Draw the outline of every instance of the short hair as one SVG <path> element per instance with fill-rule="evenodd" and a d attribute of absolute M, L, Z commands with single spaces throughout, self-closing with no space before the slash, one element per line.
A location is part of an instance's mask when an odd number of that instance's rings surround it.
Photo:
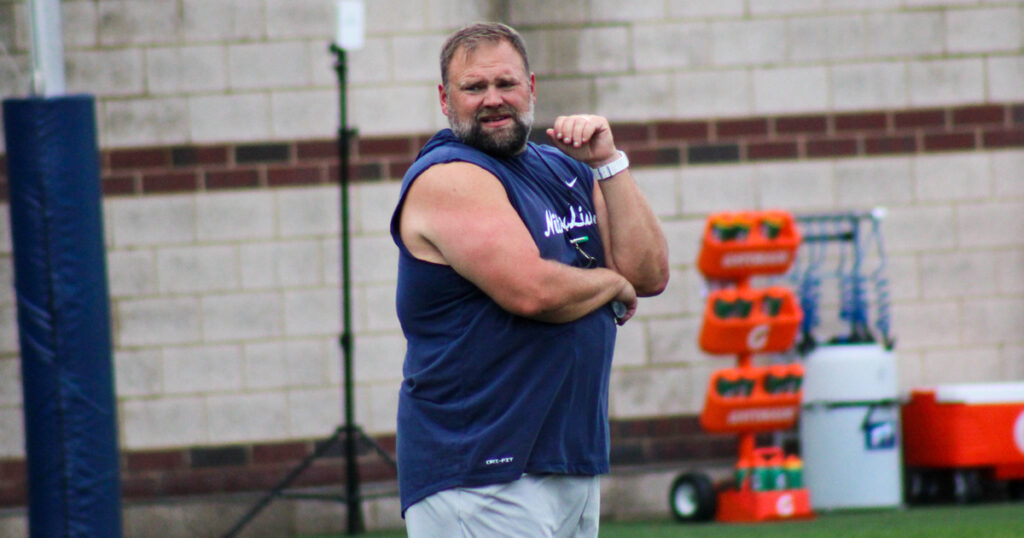
<path fill-rule="evenodd" d="M 504 41 L 512 45 L 521 57 L 526 73 L 530 73 L 528 57 L 524 41 L 518 32 L 511 27 L 501 23 L 476 23 L 459 29 L 447 39 L 441 51 L 440 60 L 442 83 L 443 87 L 447 90 L 449 81 L 448 70 L 455 54 L 460 48 L 464 48 L 467 53 L 473 51 L 482 43 L 496 44 Z"/>

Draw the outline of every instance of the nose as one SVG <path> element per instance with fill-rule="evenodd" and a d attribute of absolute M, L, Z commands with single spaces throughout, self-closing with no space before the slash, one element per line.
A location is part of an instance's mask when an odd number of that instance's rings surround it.
<path fill-rule="evenodd" d="M 488 87 L 483 96 L 483 106 L 488 107 L 493 107 L 500 106 L 503 102 L 500 91 L 493 85 Z"/>

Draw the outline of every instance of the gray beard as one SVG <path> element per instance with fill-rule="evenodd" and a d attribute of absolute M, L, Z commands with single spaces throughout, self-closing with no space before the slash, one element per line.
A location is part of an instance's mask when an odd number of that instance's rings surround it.
<path fill-rule="evenodd" d="M 529 109 L 521 115 L 513 115 L 514 124 L 511 129 L 498 132 L 494 134 L 485 132 L 480 122 L 474 118 L 463 123 L 455 116 L 454 111 L 449 111 L 448 118 L 451 129 L 462 142 L 495 157 L 502 158 L 511 157 L 523 151 L 530 133 L 534 119 L 534 108 L 532 102 Z"/>

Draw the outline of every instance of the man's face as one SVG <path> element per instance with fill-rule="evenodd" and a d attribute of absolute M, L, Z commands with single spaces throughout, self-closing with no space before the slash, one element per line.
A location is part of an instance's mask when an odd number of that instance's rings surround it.
<path fill-rule="evenodd" d="M 469 53 L 462 49 L 457 50 L 449 66 L 449 79 L 447 88 L 443 85 L 439 87 L 442 110 L 448 118 L 452 129 L 463 142 L 495 156 L 505 157 L 517 154 L 523 150 L 532 125 L 535 90 L 533 75 L 526 73 L 522 59 L 509 43 L 503 41 L 498 43 L 482 43 Z"/>

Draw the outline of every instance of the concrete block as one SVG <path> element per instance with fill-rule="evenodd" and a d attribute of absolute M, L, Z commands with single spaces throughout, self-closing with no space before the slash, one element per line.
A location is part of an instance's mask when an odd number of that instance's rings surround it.
<path fill-rule="evenodd" d="M 588 74 L 619 72 L 629 69 L 632 59 L 629 53 L 629 32 L 625 26 L 611 26 L 559 31 L 548 34 L 548 52 L 551 72 L 558 75 L 587 73 Z"/>
<path fill-rule="evenodd" d="M 1002 151 L 989 153 L 992 164 L 992 173 L 994 184 L 994 193 L 1001 198 L 1024 196 L 1024 181 L 1021 181 L 1020 171 L 1024 169 L 1024 151 Z"/>
<path fill-rule="evenodd" d="M 396 296 L 395 284 L 384 284 L 382 285 L 370 285 L 361 287 L 358 297 L 360 298 L 356 305 L 356 311 L 362 314 L 363 320 L 358 328 L 370 331 L 389 331 L 396 332 L 400 330 L 395 304 Z"/>
<path fill-rule="evenodd" d="M 317 288 L 317 289 L 286 291 L 284 295 L 284 333 L 290 336 L 323 335 L 337 334 L 341 325 L 339 291 L 335 288 Z"/>
<path fill-rule="evenodd" d="M 19 350 L 19 339 L 17 325 L 17 314 L 15 305 L 14 304 L 0 306 L 0 352 L 9 353 L 17 353 Z"/>
<path fill-rule="evenodd" d="M 9 205 L 5 204 L 0 207 L 0 254 L 8 255 L 12 253 L 11 239 L 12 237 L 10 230 Z M 0 119 L 2 119 L 2 114 L 0 114 Z"/>
<path fill-rule="evenodd" d="M 1020 250 L 1008 250 L 994 253 L 993 256 L 996 274 L 997 291 L 1003 294 L 1019 294 L 1024 292 L 1024 251 Z"/>
<path fill-rule="evenodd" d="M 500 20 L 503 14 L 501 6 L 491 2 L 481 2 L 474 0 L 427 0 L 426 14 L 429 28 L 448 31 L 479 21 Z"/>
<path fill-rule="evenodd" d="M 397 431 L 397 417 L 399 382 L 388 382 L 359 387 L 368 395 L 363 399 L 365 411 L 358 414 L 365 418 L 360 421 L 368 433 L 372 435 L 379 434 L 389 434 Z"/>
<path fill-rule="evenodd" d="M 354 238 L 351 243 L 351 272 L 352 280 L 356 285 L 372 283 L 391 283 L 397 280 L 398 251 L 390 236 L 364 236 Z"/>
<path fill-rule="evenodd" d="M 993 253 L 973 251 L 969 253 L 962 252 L 944 253 L 925 253 L 921 255 L 921 288 L 923 297 L 934 299 L 968 298 L 989 295 L 996 293 L 996 268 L 993 262 Z"/>
<path fill-rule="evenodd" d="M 146 49 L 146 87 L 151 94 L 212 92 L 219 92 L 227 89 L 227 48 L 218 45 L 207 46 L 161 47 Z"/>
<path fill-rule="evenodd" d="M 1007 344 L 1020 341 L 1020 327 L 1024 326 L 1024 300 L 1019 297 L 997 297 L 995 298 L 982 298 L 965 300 L 963 310 L 963 337 L 965 343 L 974 344 Z"/>
<path fill-rule="evenodd" d="M 350 125 L 358 127 L 361 134 L 369 136 L 431 132 L 434 128 L 439 105 L 436 102 L 438 98 L 437 89 L 438 81 L 410 86 L 363 86 L 351 88 L 348 93 L 350 115 L 349 120 Z M 388 117 L 387 121 L 380 120 Z"/>
<path fill-rule="evenodd" d="M 277 392 L 240 395 L 220 395 L 207 397 L 205 407 L 208 419 L 208 436 L 210 443 L 217 444 L 251 441 L 268 441 L 281 439 L 281 433 L 287 431 L 288 425 L 287 395 Z"/>
<path fill-rule="evenodd" d="M 679 216 L 681 212 L 681 204 L 676 188 L 679 173 L 677 167 L 660 167 L 656 168 L 645 168 L 633 170 L 632 176 L 656 215 L 662 218 Z"/>
<path fill-rule="evenodd" d="M 98 107 L 102 128 L 100 135 L 103 146 L 119 147 L 172 144 L 187 139 L 189 134 L 187 103 L 185 98 L 131 99 L 100 102 Z"/>
<path fill-rule="evenodd" d="M 334 2 L 324 2 L 320 0 L 265 0 L 264 8 L 266 13 L 267 36 L 273 39 L 292 38 L 312 38 L 324 41 L 333 40 L 335 33 L 336 15 Z"/>
<path fill-rule="evenodd" d="M 277 220 L 277 237 L 292 238 L 325 235 L 337 235 L 340 229 L 339 197 L 336 186 L 332 187 L 319 187 L 288 189 L 279 189 L 274 192 Z"/>
<path fill-rule="evenodd" d="M 703 213 L 754 207 L 756 190 L 755 177 L 756 167 L 752 165 L 721 165 L 717 166 L 682 168 L 681 177 L 683 208 L 684 214 Z"/>
<path fill-rule="evenodd" d="M 820 210 L 832 208 L 835 200 L 833 179 L 834 171 L 831 162 L 803 161 L 787 163 L 759 164 L 755 169 L 760 200 L 758 207 L 767 208 L 781 208 L 791 210 Z"/>
<path fill-rule="evenodd" d="M 916 181 L 916 195 L 919 200 L 928 201 L 976 200 L 988 197 L 992 194 L 992 185 L 989 156 L 981 153 L 956 153 L 948 154 L 917 155 L 913 160 L 914 174 Z"/>
<path fill-rule="evenodd" d="M 1024 345 L 1006 345 L 1002 347 L 1003 370 L 1004 374 L 1000 379 L 1024 379 Z"/>
<path fill-rule="evenodd" d="M 242 351 L 239 345 L 167 347 L 163 349 L 163 369 L 162 373 L 164 394 L 172 395 L 179 394 L 204 394 L 239 390 L 243 387 Z"/>
<path fill-rule="evenodd" d="M 17 358 L 9 358 L 5 359 L 0 359 L 0 405 L 9 406 L 21 405 L 22 401 L 22 389 L 20 369 L 20 360 Z"/>
<path fill-rule="evenodd" d="M 829 96 L 833 107 L 838 110 L 863 110 L 906 107 L 908 101 L 907 92 L 908 81 L 905 66 L 901 63 L 889 62 L 877 63 L 832 65 L 828 68 L 831 80 Z"/>
<path fill-rule="evenodd" d="M 660 0 L 642 0 L 630 2 L 627 7 L 617 0 L 591 0 L 591 22 L 620 23 L 624 21 L 641 21 L 664 20 L 666 15 L 665 3 Z"/>
<path fill-rule="evenodd" d="M 668 315 L 677 315 L 684 312 L 689 301 L 689 289 L 680 271 L 671 270 L 670 273 L 669 282 L 665 290 L 658 296 L 641 298 L 638 308 L 637 315 L 644 318 Z"/>
<path fill-rule="evenodd" d="M 271 94 L 271 127 L 276 138 L 281 139 L 298 139 L 315 137 L 328 138 L 336 136 L 340 125 L 339 112 L 339 98 L 336 90 L 316 90 L 312 91 L 276 91 Z"/>
<path fill-rule="evenodd" d="M 650 363 L 654 365 L 687 365 L 711 357 L 699 348 L 699 336 L 702 324 L 702 317 L 697 314 L 669 319 L 648 320 L 649 342 L 651 357 Z"/>
<path fill-rule="evenodd" d="M 870 13 L 866 15 L 866 54 L 875 57 L 901 57 L 923 55 L 938 55 L 944 53 L 945 39 L 945 21 L 941 11 L 912 11 L 902 12 Z"/>
<path fill-rule="evenodd" d="M 180 14 L 177 0 L 155 0 L 144 2 L 125 0 L 100 0 L 98 4 L 99 16 L 99 39 L 102 46 L 133 44 L 176 43 L 182 27 Z"/>
<path fill-rule="evenodd" d="M 399 382 L 403 379 L 402 366 L 406 350 L 406 341 L 400 334 L 388 334 L 374 335 L 364 334 L 357 337 L 354 344 L 354 374 L 359 383 Z"/>
<path fill-rule="evenodd" d="M 188 101 L 189 111 L 190 137 L 193 142 L 199 143 L 222 142 L 238 142 L 260 140 L 265 140 L 270 137 L 269 96 L 262 93 L 250 94 L 210 95 L 189 97 Z"/>
<path fill-rule="evenodd" d="M 203 399 L 199 397 L 179 397 L 177 398 L 142 399 L 130 399 L 121 401 L 119 414 L 122 439 L 122 448 L 126 450 L 138 450 L 158 448 L 183 447 L 209 443 L 206 412 Z"/>
<path fill-rule="evenodd" d="M 611 378 L 610 401 L 610 415 L 619 418 L 659 416 L 694 412 L 693 399 L 693 387 L 691 374 L 688 368 L 650 368 L 641 370 L 613 371 Z"/>
<path fill-rule="evenodd" d="M 146 349 L 123 350 L 115 350 L 114 357 L 116 384 L 116 391 L 119 398 L 144 397 L 159 395 L 163 393 L 163 360 L 160 350 L 156 348 L 145 348 Z"/>
<path fill-rule="evenodd" d="M 61 2 L 61 29 L 63 44 L 66 49 L 77 48 L 90 48 L 96 46 L 98 42 L 99 17 L 96 3 L 87 0 L 83 1 L 69 1 Z"/>
<path fill-rule="evenodd" d="M 961 348 L 926 350 L 921 363 L 922 376 L 921 380 L 925 386 L 952 382 L 963 383 L 995 382 L 1002 381 L 1008 378 L 1003 377 L 1003 365 L 998 349 L 994 347 L 974 347 Z"/>
<path fill-rule="evenodd" d="M 646 323 L 639 319 L 635 319 L 618 328 L 613 356 L 613 368 L 620 369 L 634 367 L 642 367 L 648 363 L 648 355 L 646 337 Z"/>
<path fill-rule="evenodd" d="M 416 81 L 436 84 L 440 82 L 439 64 L 437 58 L 447 36 L 441 33 L 422 35 L 400 35 L 391 39 L 394 60 L 391 64 L 391 79 L 399 82 Z"/>
<path fill-rule="evenodd" d="M 110 50 L 71 51 L 65 52 L 65 66 L 66 82 L 68 93 L 88 93 L 99 97 L 141 95 L 144 91 L 144 66 L 142 49 L 108 49 Z"/>
<path fill-rule="evenodd" d="M 1024 241 L 1019 232 L 1024 224 L 1024 202 L 992 202 L 990 203 L 962 204 L 958 206 L 957 217 L 957 231 L 960 246 L 975 248 L 977 247 L 1016 246 L 1024 245 Z"/>
<path fill-rule="evenodd" d="M 779 63 L 785 60 L 786 48 L 786 30 L 785 21 L 780 19 L 737 20 L 716 21 L 711 23 L 712 47 L 712 63 L 717 66 L 758 65 Z"/>
<path fill-rule="evenodd" d="M 5 458 L 20 458 L 24 456 L 25 452 L 24 425 L 23 412 L 21 407 L 0 407 L 0 429 L 7 433 L 0 437 L 0 457 Z"/>
<path fill-rule="evenodd" d="M 349 84 L 384 83 L 391 80 L 394 60 L 393 47 L 391 38 L 366 36 L 365 45 L 362 49 L 346 51 L 346 59 L 348 66 L 346 74 Z M 311 42 L 309 46 L 312 71 L 312 85 L 318 87 L 337 87 L 338 80 L 335 65 L 337 57 L 328 50 L 322 42 Z M 440 50 L 439 47 L 434 56 L 423 55 L 422 59 L 426 62 L 428 57 L 434 66 L 434 81 L 440 82 L 439 65 L 436 57 Z"/>
<path fill-rule="evenodd" d="M 632 63 L 637 70 L 654 70 L 670 68 L 689 68 L 709 65 L 711 60 L 711 36 L 709 24 L 701 22 L 694 23 L 650 24 L 635 27 L 633 34 L 632 45 L 633 54 Z"/>
<path fill-rule="evenodd" d="M 953 249 L 957 244 L 956 217 L 953 208 L 947 205 L 935 205 L 937 206 L 897 207 L 889 207 L 883 224 L 883 229 L 887 252 L 891 255 L 896 253 L 919 252 L 938 249 Z"/>
<path fill-rule="evenodd" d="M 0 255 L 0 304 L 7 303 L 15 302 L 14 277 L 14 272 L 13 261 L 11 256 Z"/>
<path fill-rule="evenodd" d="M 200 315 L 199 302 L 196 298 L 182 297 L 169 297 L 119 301 L 114 304 L 114 343 L 118 347 L 160 345 L 161 344 L 181 344 L 197 342 L 200 337 Z"/>
<path fill-rule="evenodd" d="M 292 387 L 323 387 L 328 376 L 328 368 L 338 368 L 335 364 L 328 365 L 326 348 L 321 340 L 289 340 L 281 341 L 247 343 L 243 345 L 244 367 L 244 384 L 247 389 L 268 389 Z"/>
<path fill-rule="evenodd" d="M 535 110 L 535 129 L 552 125 L 558 116 L 595 110 L 596 106 L 592 82 L 588 79 L 582 78 L 574 78 L 554 79 L 546 78 L 537 82 L 537 91 L 538 97 Z"/>
<path fill-rule="evenodd" d="M 903 6 L 902 0 L 825 0 L 825 6 L 828 11 L 853 11 L 857 10 L 861 11 L 872 10 L 882 11 L 887 10 L 894 10 Z"/>
<path fill-rule="evenodd" d="M 675 93 L 675 109 L 681 118 L 705 118 L 711 116 L 739 116 L 753 113 L 753 76 L 748 70 L 717 70 L 713 71 L 689 71 L 676 73 L 673 78 Z"/>
<path fill-rule="evenodd" d="M 892 313 L 894 332 L 898 336 L 901 353 L 905 350 L 915 350 L 932 349 L 944 346 L 956 346 L 962 343 L 961 324 L 967 322 L 958 305 L 959 301 L 953 300 L 907 303 L 898 303 L 893 305 Z"/>
<path fill-rule="evenodd" d="M 790 19 L 788 27 L 789 39 L 789 59 L 799 62 L 829 60 L 841 60 L 861 57 L 864 53 L 865 26 L 863 17 L 859 15 L 831 15 L 815 17 L 803 17 Z"/>
<path fill-rule="evenodd" d="M 668 3 L 668 16 L 674 18 L 678 17 L 685 18 L 726 17 L 738 17 L 745 15 L 745 2 L 742 0 L 722 0 L 714 2 L 708 2 L 705 0 L 674 0 Z"/>
<path fill-rule="evenodd" d="M 753 74 L 753 95 L 754 111 L 760 113 L 803 113 L 827 109 L 829 101 L 828 72 L 826 67 L 811 67 L 767 69 L 756 69 Z"/>
<path fill-rule="evenodd" d="M 902 205 L 911 202 L 914 196 L 913 177 L 911 159 L 902 157 L 891 158 L 847 160 L 839 161 L 835 164 L 836 198 L 843 206 L 865 208 L 865 207 Z"/>
<path fill-rule="evenodd" d="M 605 116 L 612 121 L 641 121 L 671 117 L 672 105 L 675 99 L 672 87 L 672 76 L 664 74 L 606 77 L 595 78 L 596 108 L 594 113 Z"/>
<path fill-rule="evenodd" d="M 258 293 L 226 294 L 220 295 L 208 294 L 200 297 L 203 341 L 214 342 L 277 337 L 284 336 L 283 299 L 279 293 Z"/>
<path fill-rule="evenodd" d="M 883 274 L 889 281 L 889 291 L 892 301 L 905 301 L 924 298 L 921 292 L 920 273 L 918 257 L 914 255 L 887 255 L 887 264 Z"/>
<path fill-rule="evenodd" d="M 197 240 L 202 241 L 220 241 L 271 238 L 274 234 L 274 193 L 265 190 L 224 193 L 208 193 L 197 195 L 195 203 L 195 221 Z"/>
<path fill-rule="evenodd" d="M 161 249 L 157 253 L 156 263 L 158 289 L 163 294 L 236 290 L 240 287 L 238 254 L 234 246 L 216 246 L 210 245 Z"/>
<path fill-rule="evenodd" d="M 771 15 L 801 13 L 820 11 L 824 6 L 824 0 L 749 0 L 749 8 L 751 15 L 757 16 L 764 15 Z"/>
<path fill-rule="evenodd" d="M 687 219 L 681 220 L 662 221 L 661 225 L 669 246 L 669 264 L 673 267 L 688 267 L 695 264 L 703 237 L 704 223 L 703 219 Z"/>
<path fill-rule="evenodd" d="M 105 201 L 105 221 L 109 231 L 108 236 L 110 245 L 116 248 L 124 247 L 184 243 L 190 242 L 195 238 L 194 217 L 194 197 L 190 195 L 172 195 L 170 196 L 149 196 L 141 198 L 112 198 Z"/>
<path fill-rule="evenodd" d="M 322 255 L 320 251 L 320 243 L 315 241 L 291 241 L 289 242 L 248 243 L 240 246 L 241 265 L 240 269 L 242 286 L 246 289 L 288 287 L 317 285 L 323 283 L 322 267 Z"/>
<path fill-rule="evenodd" d="M 4 514 L 0 515 L 0 535 L 13 537 L 18 536 L 29 536 L 29 532 L 27 510 L 22 510 L 14 509 L 12 510 L 7 510 Z"/>
<path fill-rule="evenodd" d="M 355 193 L 356 205 L 354 209 L 354 229 L 362 233 L 389 232 L 392 214 L 397 205 L 401 188 L 401 183 L 396 181 L 376 183 L 364 183 L 359 185 Z"/>
<path fill-rule="evenodd" d="M 340 285 L 341 281 L 341 261 L 340 254 L 341 246 L 338 238 L 324 239 L 320 242 L 322 255 L 323 264 L 319 269 L 322 275 L 325 283 L 331 285 Z M 397 266 L 394 274 L 397 274 Z"/>
<path fill-rule="evenodd" d="M 982 102 L 985 96 L 984 85 L 984 61 L 980 58 L 955 59 L 915 62 L 909 63 L 909 75 L 910 105 L 915 106 L 930 106 L 969 102 Z"/>
<path fill-rule="evenodd" d="M 257 40 L 266 36 L 266 21 L 264 11 L 247 0 L 182 0 L 182 30 L 187 42 L 193 43 L 214 41 Z"/>
<path fill-rule="evenodd" d="M 551 2 L 543 0 L 524 0 L 509 4 L 509 23 L 513 26 L 524 26 L 542 24 L 570 24 L 587 22 L 588 12 L 588 2 L 584 0 L 568 0 L 560 2 Z"/>
<path fill-rule="evenodd" d="M 425 29 L 428 17 L 426 0 L 373 0 L 373 2 L 367 2 L 365 14 L 367 35 L 408 33 Z"/>
<path fill-rule="evenodd" d="M 337 386 L 325 389 L 305 389 L 288 391 L 287 396 L 288 426 L 287 431 L 289 435 L 295 438 L 324 437 L 331 435 L 336 427 L 340 424 L 344 409 L 341 390 Z"/>
<path fill-rule="evenodd" d="M 256 89 L 279 88 L 301 86 L 309 83 L 310 63 L 308 47 L 302 42 L 249 43 L 229 45 L 227 50 L 228 86 L 233 89 Z"/>
<path fill-rule="evenodd" d="M 1022 43 L 1022 34 L 1024 27 L 1022 23 L 1021 12 L 1019 6 L 996 7 L 981 9 L 945 10 L 947 33 L 947 53 L 964 53 L 999 52 L 1019 51 Z"/>
<path fill-rule="evenodd" d="M 1007 57 L 990 57 L 986 59 L 986 67 L 988 96 L 990 100 L 998 102 L 1003 101 L 1018 101 L 1024 98 L 1024 58 L 1017 56 Z"/>

